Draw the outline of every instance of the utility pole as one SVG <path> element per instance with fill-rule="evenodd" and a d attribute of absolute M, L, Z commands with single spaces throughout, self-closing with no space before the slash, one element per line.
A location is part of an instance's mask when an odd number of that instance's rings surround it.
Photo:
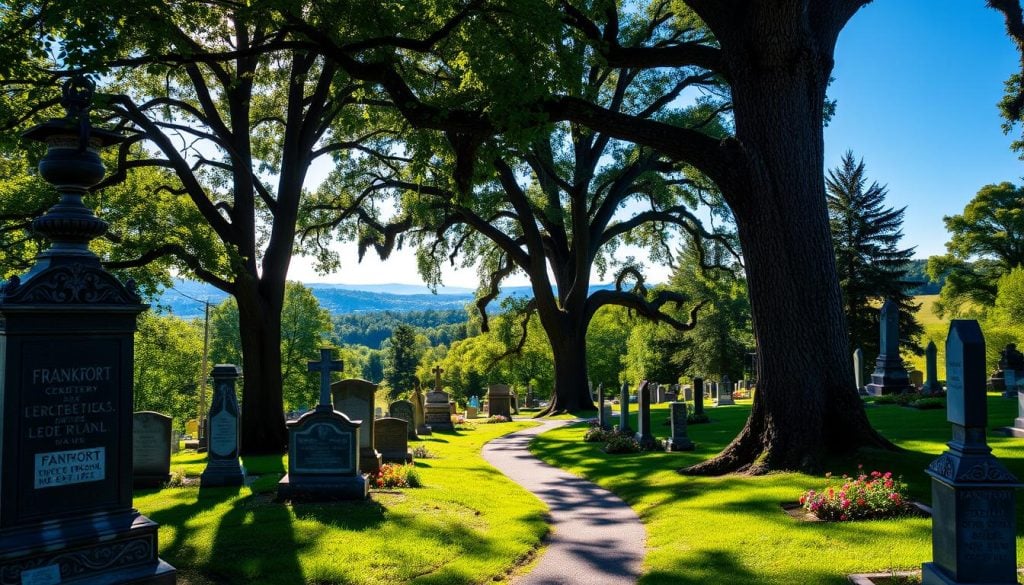
<path fill-rule="evenodd" d="M 197 420 L 199 421 L 199 452 L 205 451 L 207 439 L 207 431 L 206 427 L 207 423 L 206 388 L 209 371 L 208 363 L 209 331 L 210 304 L 208 300 L 204 301 L 204 334 L 203 351 L 200 370 L 198 379 L 199 395 L 199 411 Z"/>

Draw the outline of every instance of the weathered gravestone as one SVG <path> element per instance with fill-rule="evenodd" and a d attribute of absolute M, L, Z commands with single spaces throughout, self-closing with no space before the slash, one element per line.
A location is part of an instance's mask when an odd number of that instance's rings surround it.
<path fill-rule="evenodd" d="M 872 382 L 866 386 L 868 394 L 876 396 L 886 394 L 906 393 L 912 390 L 908 373 L 903 364 L 899 351 L 899 309 L 897 304 L 891 300 L 886 300 L 881 310 L 880 317 L 880 353 L 876 361 L 876 367 L 871 376 Z"/>
<path fill-rule="evenodd" d="M 404 420 L 408 423 L 408 430 L 407 435 L 409 440 L 418 440 L 419 438 L 416 432 L 415 425 L 415 409 L 413 403 L 407 400 L 399 400 L 391 403 L 389 407 L 389 413 L 391 417 L 398 418 Z"/>
<path fill-rule="evenodd" d="M 620 417 L 618 429 L 620 433 L 627 434 L 631 433 L 632 431 L 629 424 L 629 386 L 628 382 L 623 382 L 620 393 Z"/>
<path fill-rule="evenodd" d="M 1006 381 L 1007 373 L 1012 372 L 1014 377 L 1018 379 L 1024 376 L 1024 355 L 1016 348 L 1016 344 L 1010 343 L 1001 351 L 997 369 L 988 381 L 993 390 L 1003 392 L 1005 397 L 1010 398 L 1016 398 L 1016 390 L 1010 388 Z"/>
<path fill-rule="evenodd" d="M 375 404 L 375 395 L 378 385 L 362 379 L 345 379 L 331 384 L 331 394 L 333 401 L 333 408 L 343 413 L 353 420 L 362 420 L 359 427 L 360 437 L 360 469 L 365 473 L 375 473 L 381 466 L 381 456 L 374 446 Z"/>
<path fill-rule="evenodd" d="M 172 432 L 171 439 L 170 450 L 172 454 L 180 452 L 181 448 L 182 436 L 182 432 L 175 430 Z"/>
<path fill-rule="evenodd" d="M 510 404 L 512 413 L 517 415 L 520 414 L 519 409 L 519 404 L 518 393 L 514 389 L 510 389 Z"/>
<path fill-rule="evenodd" d="M 332 350 L 325 348 L 321 350 L 321 361 L 309 363 L 309 369 L 321 373 L 320 398 L 317 407 L 286 423 L 289 437 L 288 454 L 288 473 L 278 482 L 278 498 L 282 500 L 303 500 L 312 501 L 364 499 L 368 496 L 368 480 L 360 471 L 360 420 L 351 420 L 346 414 L 333 409 L 330 376 L 331 371 L 341 371 L 342 362 L 331 359 Z"/>
<path fill-rule="evenodd" d="M 398 463 L 411 463 L 413 459 L 412 454 L 408 447 L 408 422 L 400 418 L 384 417 L 377 420 L 375 426 L 375 446 L 381 452 L 383 462 Z"/>
<path fill-rule="evenodd" d="M 1018 405 L 1018 416 L 1015 420 L 1013 426 L 1009 427 L 1004 427 L 1002 430 L 1009 436 L 1024 438 L 1024 379 L 1018 381 L 1014 378 L 1013 382 L 1017 389 Z M 1006 379 L 1007 384 L 1011 383 L 1008 375 Z M 1008 385 L 1007 388 L 1012 387 Z"/>
<path fill-rule="evenodd" d="M 427 425 L 434 431 L 454 431 L 454 426 L 451 420 L 450 405 L 450 399 L 448 394 L 442 390 L 441 383 L 441 374 L 444 370 L 438 366 L 432 370 L 435 375 L 435 385 L 434 390 L 428 393 L 426 397 L 425 408 L 425 420 Z"/>
<path fill-rule="evenodd" d="M 158 487 L 170 480 L 170 459 L 172 448 L 171 417 L 155 412 L 144 411 L 133 413 L 133 487 Z"/>
<path fill-rule="evenodd" d="M 89 127 L 87 110 L 94 86 L 84 78 L 74 78 L 65 83 L 63 104 L 69 116 L 33 127 L 24 138 L 47 143 L 48 149 L 39 166 L 40 176 L 59 190 L 61 201 L 33 223 L 33 229 L 53 243 L 38 255 L 34 267 L 21 278 L 13 277 L 0 286 L 0 460 L 0 582 L 13 585 L 79 583 L 174 585 L 175 569 L 158 558 L 157 525 L 132 508 L 132 438 L 133 346 L 137 315 L 146 309 L 130 282 L 127 287 L 102 268 L 99 258 L 89 250 L 87 242 L 106 233 L 107 225 L 81 203 L 81 196 L 105 176 L 98 150 L 124 139 L 118 134 Z"/>
<path fill-rule="evenodd" d="M 695 445 L 689 438 L 687 434 L 687 407 L 685 402 L 671 402 L 669 405 L 670 414 L 671 436 L 665 441 L 665 450 L 670 452 L 679 451 L 691 451 L 695 449 Z"/>
<path fill-rule="evenodd" d="M 467 404 L 466 413 L 466 419 L 474 419 L 478 417 L 480 410 L 480 402 L 476 395 L 471 396 Z"/>
<path fill-rule="evenodd" d="M 653 435 L 651 425 L 651 394 L 649 390 L 647 381 L 642 381 L 638 388 L 638 430 L 634 437 L 640 444 L 642 449 L 650 449 L 656 444 L 656 440 Z"/>
<path fill-rule="evenodd" d="M 735 404 L 732 394 L 733 394 L 733 384 L 728 375 L 723 375 L 718 395 L 718 406 L 731 405 Z"/>
<path fill-rule="evenodd" d="M 938 382 L 937 373 L 937 348 L 934 341 L 929 341 L 925 351 L 926 365 L 926 379 L 922 387 L 921 391 L 923 395 L 934 395 L 943 393 L 943 386 Z"/>
<path fill-rule="evenodd" d="M 245 471 L 240 462 L 239 455 L 239 409 L 235 387 L 237 379 L 241 376 L 241 370 L 238 366 L 230 364 L 215 365 L 211 373 L 213 380 L 214 388 L 208 420 L 208 462 L 200 478 L 200 487 L 241 486 L 245 481 Z"/>
<path fill-rule="evenodd" d="M 415 383 L 414 390 L 412 397 L 412 401 L 414 410 L 414 423 L 417 435 L 432 435 L 432 429 L 426 424 L 425 417 L 425 401 L 418 379 Z"/>
<path fill-rule="evenodd" d="M 693 380 L 693 390 L 694 412 L 695 415 L 704 415 L 704 383 L 703 378 L 695 377 Z"/>
<path fill-rule="evenodd" d="M 694 400 L 694 391 L 692 385 L 685 385 L 682 388 L 683 396 L 683 400 L 688 402 Z"/>
<path fill-rule="evenodd" d="M 537 407 L 537 402 L 532 384 L 527 386 L 526 399 L 526 408 L 532 409 Z M 600 393 L 600 384 L 598 390 Z"/>
<path fill-rule="evenodd" d="M 714 405 L 717 406 L 719 397 L 719 383 L 716 381 L 709 381 L 709 397 L 713 402 Z"/>
<path fill-rule="evenodd" d="M 669 388 L 664 397 L 666 401 L 671 402 L 675 402 L 679 400 L 679 392 L 680 388 L 679 384 L 672 384 Z"/>
<path fill-rule="evenodd" d="M 488 392 L 489 416 L 503 416 L 511 420 L 512 414 L 512 395 L 508 386 L 504 384 L 493 384 L 489 386 Z"/>
<path fill-rule="evenodd" d="M 985 368 L 985 343 L 977 320 L 952 320 L 946 343 L 947 419 L 953 426 L 953 439 L 948 443 L 949 449 L 930 464 L 927 473 L 932 479 L 932 520 L 933 562 L 923 564 L 922 585 L 976 584 L 1012 585 L 1017 583 L 1015 511 L 1015 489 L 1021 487 L 1016 478 L 994 457 L 986 443 L 987 412 Z"/>
<path fill-rule="evenodd" d="M 912 390 L 916 390 L 922 387 L 924 383 L 924 372 L 915 369 L 908 371 L 908 377 Z"/>

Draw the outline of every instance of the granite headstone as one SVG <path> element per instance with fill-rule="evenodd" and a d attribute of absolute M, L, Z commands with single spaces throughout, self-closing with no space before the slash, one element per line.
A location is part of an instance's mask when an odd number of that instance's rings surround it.
<path fill-rule="evenodd" d="M 241 370 L 238 366 L 230 364 L 220 364 L 213 367 L 212 374 L 214 389 L 208 419 L 209 423 L 207 433 L 209 439 L 207 465 L 200 477 L 200 487 L 241 486 L 245 481 L 245 471 L 239 459 L 239 422 L 240 412 L 236 392 L 236 382 L 241 376 Z"/>
<path fill-rule="evenodd" d="M 352 420 L 362 420 L 359 427 L 360 435 L 360 468 L 365 473 L 374 473 L 379 469 L 381 462 L 381 455 L 376 449 L 373 441 L 375 418 L 375 397 L 378 385 L 362 379 L 345 379 L 331 384 L 331 394 L 333 401 L 333 409 L 343 413 Z"/>
<path fill-rule="evenodd" d="M 133 413 L 133 487 L 158 487 L 170 480 L 170 463 L 172 436 L 171 430 L 172 422 L 171 417 L 155 412 L 144 411 Z"/>
<path fill-rule="evenodd" d="M 670 452 L 677 451 L 691 451 L 695 449 L 695 445 L 689 438 L 687 434 L 687 405 L 683 402 L 671 402 L 669 405 L 670 414 L 671 436 L 665 441 L 665 450 Z"/>
<path fill-rule="evenodd" d="M 384 417 L 377 420 L 375 426 L 375 446 L 381 453 L 383 462 L 398 463 L 412 463 L 413 457 L 408 445 L 408 422 L 403 419 L 391 417 Z"/>

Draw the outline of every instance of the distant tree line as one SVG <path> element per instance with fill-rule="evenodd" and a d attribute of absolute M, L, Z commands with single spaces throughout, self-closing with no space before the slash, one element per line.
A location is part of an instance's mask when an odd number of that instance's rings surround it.
<path fill-rule="evenodd" d="M 335 315 L 332 320 L 334 337 L 339 344 L 364 346 L 374 349 L 381 349 L 399 325 L 408 325 L 417 329 L 417 333 L 425 335 L 432 345 L 442 345 L 450 346 L 453 342 L 464 339 L 473 334 L 466 311 L 448 310 L 403 311 L 383 311 L 363 312 Z"/>

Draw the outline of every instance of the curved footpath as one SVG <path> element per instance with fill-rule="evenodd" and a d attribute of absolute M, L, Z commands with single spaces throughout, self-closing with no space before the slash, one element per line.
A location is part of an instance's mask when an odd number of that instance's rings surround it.
<path fill-rule="evenodd" d="M 621 585 L 634 584 L 639 576 L 645 550 L 646 533 L 636 513 L 614 494 L 592 483 L 538 460 L 527 449 L 533 436 L 574 421 L 552 420 L 535 427 L 494 439 L 484 446 L 483 457 L 511 479 L 533 493 L 549 506 L 551 531 L 546 539 L 547 548 L 540 560 L 531 572 L 513 580 L 514 585 Z"/>

